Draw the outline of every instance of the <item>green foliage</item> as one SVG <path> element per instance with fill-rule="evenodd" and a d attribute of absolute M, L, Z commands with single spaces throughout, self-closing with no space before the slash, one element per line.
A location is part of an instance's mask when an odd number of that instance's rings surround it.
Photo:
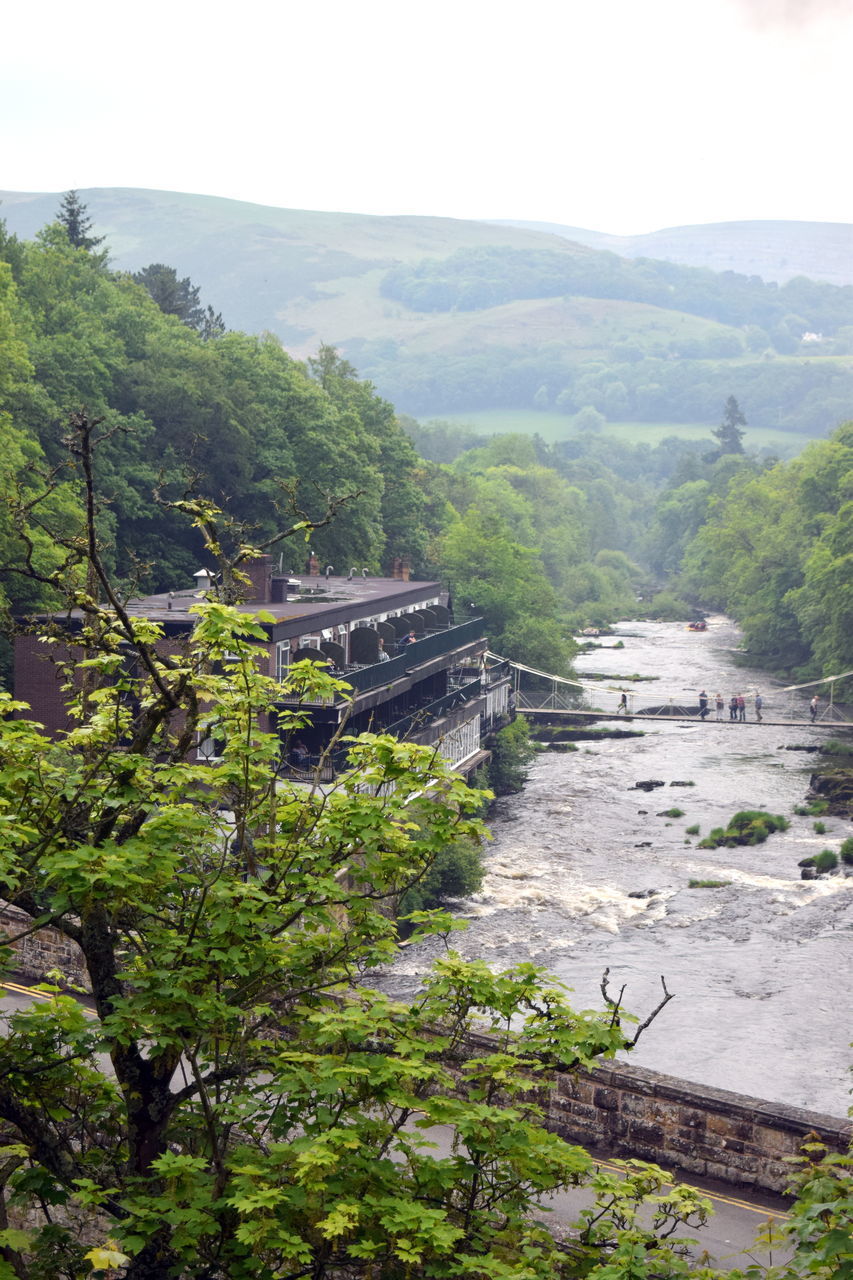
<path fill-rule="evenodd" d="M 836 869 L 839 862 L 838 856 L 833 850 L 825 849 L 814 857 L 813 864 L 818 871 L 824 872 Z"/>
<path fill-rule="evenodd" d="M 684 816 L 684 810 L 677 807 L 673 807 L 662 812 L 664 816 L 675 819 Z"/>
<path fill-rule="evenodd" d="M 460 840 L 451 847 L 438 851 L 417 882 L 407 889 L 401 898 L 397 910 L 398 917 L 404 918 L 411 913 L 444 906 L 451 900 L 469 896 L 477 892 L 481 886 L 484 874 L 479 842 Z"/>
<path fill-rule="evenodd" d="M 730 885 L 731 881 L 726 880 L 706 879 L 695 879 L 691 878 L 688 882 L 688 888 L 694 889 L 697 888 L 710 888 L 712 889 L 726 887 Z"/>
<path fill-rule="evenodd" d="M 809 447 L 798 459 L 756 475 L 743 468 L 734 472 L 718 502 L 709 505 L 706 520 L 687 547 L 682 580 L 686 589 L 731 613 L 743 627 L 748 651 L 767 664 L 805 674 L 832 675 L 849 670 L 853 664 L 853 612 L 849 568 L 853 508 L 850 497 L 853 472 L 853 425 L 841 426 L 829 440 Z"/>
<path fill-rule="evenodd" d="M 489 785 L 497 796 L 518 793 L 527 779 L 529 766 L 536 754 L 535 746 L 531 740 L 529 726 L 523 716 L 517 715 L 513 721 L 495 734 L 489 744 L 493 753 L 488 768 Z"/>
<path fill-rule="evenodd" d="M 720 426 L 714 430 L 713 435 L 718 442 L 720 454 L 743 454 L 743 429 L 746 425 L 746 419 L 734 395 L 729 395 L 725 403 L 723 418 Z"/>
<path fill-rule="evenodd" d="M 832 755 L 850 756 L 853 755 L 853 743 L 836 739 L 828 739 L 822 743 L 820 748 L 821 754 Z"/>
<path fill-rule="evenodd" d="M 56 216 L 57 220 L 64 229 L 71 245 L 75 248 L 89 252 L 103 243 L 105 237 L 94 237 L 90 235 L 93 224 L 88 214 L 86 205 L 80 201 L 76 190 L 70 190 L 64 196 Z"/>
<path fill-rule="evenodd" d="M 643 612 L 649 616 L 657 619 L 673 621 L 691 616 L 693 611 L 690 605 L 670 590 L 657 592 L 648 603 L 644 603 Z"/>
<path fill-rule="evenodd" d="M 818 817 L 827 813 L 828 809 L 828 801 L 821 799 L 814 799 L 805 804 L 795 806 L 794 813 L 798 816 L 809 816 Z"/>
<path fill-rule="evenodd" d="M 842 1155 L 831 1153 L 820 1142 L 811 1142 L 804 1145 L 802 1154 L 794 1161 L 795 1168 L 789 1191 L 795 1198 L 785 1230 L 787 1238 L 795 1247 L 789 1268 L 794 1277 L 814 1277 L 818 1280 L 851 1280 L 853 1276 L 853 1154 Z"/>
<path fill-rule="evenodd" d="M 698 835 L 700 832 L 700 825 L 697 823 L 686 828 L 686 834 L 691 835 Z"/>
<path fill-rule="evenodd" d="M 221 314 L 214 312 L 211 306 L 203 307 L 200 302 L 200 291 L 187 276 L 179 281 L 175 269 L 160 263 L 149 265 L 134 273 L 132 278 L 138 284 L 142 285 L 164 314 L 174 316 L 187 326 L 195 330 L 206 340 L 220 335 L 226 331 Z"/>
<path fill-rule="evenodd" d="M 164 311 L 127 276 L 110 273 L 102 256 L 74 249 L 63 229 L 53 226 L 25 244 L 0 233 L 0 421 L 16 424 L 0 485 L 5 493 L 12 468 L 20 478 L 27 465 L 62 466 L 63 421 L 83 404 L 103 420 L 104 440 L 97 459 L 98 480 L 111 501 L 101 509 L 99 534 L 121 576 L 147 589 L 169 589 L 188 583 L 199 562 L 201 543 L 196 533 L 155 500 L 182 496 L 189 483 L 214 494 L 253 539 L 270 538 L 295 507 L 311 517 L 326 508 L 328 497 L 359 493 L 332 524 L 317 531 L 313 545 L 319 558 L 345 572 L 354 563 L 378 572 L 399 555 L 408 555 L 416 572 L 423 572 L 429 533 L 422 514 L 427 508 L 418 461 L 391 408 L 343 362 L 320 384 L 272 338 L 220 332 L 199 307 L 196 288 L 156 265 L 141 273 L 147 285 L 172 285 L 160 298 Z M 34 591 L 4 572 L 10 560 L 3 556 L 0 569 L 14 611 L 27 611 Z M 284 569 L 300 572 L 304 564 L 305 546 L 284 544 Z"/>
<path fill-rule="evenodd" d="M 760 811 L 749 810 L 736 813 L 730 820 L 726 828 L 714 828 L 699 844 L 699 848 L 733 847 L 763 843 L 773 832 L 787 830 L 790 824 L 783 816 Z"/>
<path fill-rule="evenodd" d="M 826 830 L 826 825 L 821 821 L 816 821 L 813 825 L 813 830 L 818 834 L 825 834 Z"/>
<path fill-rule="evenodd" d="M 844 840 L 841 845 L 839 851 L 840 860 L 844 865 L 853 866 L 853 836 Z"/>

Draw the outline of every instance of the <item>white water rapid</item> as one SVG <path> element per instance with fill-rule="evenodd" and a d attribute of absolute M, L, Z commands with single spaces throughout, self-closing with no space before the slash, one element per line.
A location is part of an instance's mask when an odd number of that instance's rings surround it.
<path fill-rule="evenodd" d="M 853 874 L 802 882 L 798 861 L 853 834 L 851 822 L 827 816 L 825 835 L 814 832 L 814 819 L 792 812 L 804 799 L 815 756 L 782 748 L 819 742 L 832 734 L 828 724 L 809 725 L 805 696 L 795 707 L 803 726 L 783 727 L 754 723 L 714 722 L 667 723 L 633 722 L 643 738 L 579 743 L 577 753 L 539 755 L 522 794 L 501 801 L 490 823 L 493 834 L 482 892 L 455 907 L 469 927 L 451 940 L 460 952 L 502 968 L 527 959 L 543 965 L 573 990 L 581 1008 L 600 1004 L 598 985 L 606 965 L 616 992 L 626 982 L 626 1006 L 643 1017 L 659 997 L 661 973 L 676 997 L 647 1032 L 630 1060 L 683 1078 L 843 1116 L 850 1105 L 851 1023 L 848 973 L 853 925 Z M 695 634 L 674 623 L 624 623 L 617 630 L 626 647 L 594 650 L 576 663 L 579 671 L 658 676 L 657 681 L 633 684 L 635 707 L 675 700 L 696 705 L 699 689 L 728 696 L 742 688 L 761 688 L 765 719 L 788 718 L 793 706 L 776 681 L 733 665 L 738 632 L 725 618 L 713 618 L 706 633 Z M 790 829 L 755 847 L 699 850 L 697 840 L 741 809 L 763 808 L 790 818 Z M 431 941 L 406 948 L 381 985 L 400 992 L 412 990 L 442 944 Z M 662 779 L 667 785 L 647 793 L 631 788 L 642 779 Z M 723 888 L 688 888 L 689 879 L 727 881 Z M 661 816 L 671 806 L 684 810 L 682 818 Z M 686 827 L 699 823 L 700 837 L 686 835 Z"/>

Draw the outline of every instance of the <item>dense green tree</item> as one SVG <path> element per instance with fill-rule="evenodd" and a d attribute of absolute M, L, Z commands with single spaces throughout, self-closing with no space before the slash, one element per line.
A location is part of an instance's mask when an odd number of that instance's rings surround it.
<path fill-rule="evenodd" d="M 722 422 L 712 433 L 718 443 L 720 454 L 743 453 L 743 429 L 746 425 L 746 419 L 735 397 L 731 394 L 725 402 Z"/>
<path fill-rule="evenodd" d="M 179 279 L 174 268 L 161 263 L 153 263 L 133 274 L 133 280 L 145 289 L 164 314 L 174 316 L 187 326 L 197 331 L 206 341 L 225 333 L 225 327 L 221 314 L 214 312 L 212 306 L 203 307 L 200 301 L 200 289 L 193 285 L 189 277 Z"/>
<path fill-rule="evenodd" d="M 475 504 L 456 520 L 441 540 L 439 552 L 440 562 L 449 582 L 458 619 L 471 614 L 484 617 L 491 644 L 503 655 L 560 674 L 565 672 L 571 647 L 557 623 L 557 596 L 546 576 L 537 550 L 515 541 L 509 526 L 490 511 Z"/>
<path fill-rule="evenodd" d="M 726 490 L 708 506 L 707 519 L 687 547 L 683 562 L 685 587 L 701 598 L 727 609 L 743 627 L 747 646 L 756 657 L 777 668 L 830 675 L 853 667 L 849 584 L 851 556 L 850 530 L 853 519 L 853 427 L 846 425 L 828 441 L 814 444 L 790 464 L 779 464 L 759 475 L 742 468 L 730 476 Z"/>
<path fill-rule="evenodd" d="M 89 252 L 103 243 L 105 238 L 90 235 L 93 225 L 92 219 L 88 216 L 87 206 L 80 201 L 76 190 L 71 189 L 65 194 L 57 214 L 57 220 L 63 227 L 72 246 Z"/>
<path fill-rule="evenodd" d="M 428 534 L 422 518 L 424 496 L 418 480 L 418 458 L 395 413 L 392 405 L 377 395 L 372 385 L 359 379 L 353 366 L 341 357 L 334 347 L 322 345 L 317 356 L 308 360 L 308 371 L 323 389 L 338 411 L 337 442 L 343 429 L 357 422 L 369 437 L 375 451 L 376 467 L 382 479 L 378 513 L 385 541 L 378 555 L 383 568 L 389 573 L 395 557 L 407 557 L 416 573 L 424 572 Z M 347 559 L 347 549 L 343 548 L 342 557 Z M 347 467 L 344 474 L 354 474 Z"/>

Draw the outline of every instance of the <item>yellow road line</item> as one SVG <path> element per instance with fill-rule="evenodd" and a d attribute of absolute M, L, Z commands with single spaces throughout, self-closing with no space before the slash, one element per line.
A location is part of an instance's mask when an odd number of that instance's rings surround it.
<path fill-rule="evenodd" d="M 74 994 L 59 992 L 48 992 L 7 981 L 0 981 L 0 992 L 5 990 L 15 994 L 25 995 L 33 999 L 47 1001 L 52 999 L 57 994 Z M 95 1011 L 82 1005 L 83 1012 L 89 1017 L 97 1017 Z"/>
<path fill-rule="evenodd" d="M 684 1179 L 679 1179 L 677 1184 L 673 1181 L 667 1185 L 682 1185 L 690 1187 L 709 1199 L 760 1214 L 773 1219 L 786 1219 L 790 1216 L 786 1211 L 757 1206 L 743 1200 L 699 1187 Z M 624 1172 L 623 1166 L 596 1159 L 595 1163 L 600 1167 L 619 1173 Z"/>
<path fill-rule="evenodd" d="M 0 984 L 2 989 L 21 994 L 27 995 L 34 998 L 46 1000 L 52 998 L 52 994 L 35 989 L 10 982 L 4 981 Z"/>

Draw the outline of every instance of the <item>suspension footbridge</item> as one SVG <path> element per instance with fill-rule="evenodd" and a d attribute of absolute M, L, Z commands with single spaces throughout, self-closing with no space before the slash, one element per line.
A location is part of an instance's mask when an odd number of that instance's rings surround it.
<path fill-rule="evenodd" d="M 632 681 L 582 679 L 559 676 L 486 652 L 487 660 L 508 662 L 513 674 L 513 690 L 516 710 L 531 719 L 582 723 L 602 719 L 694 722 L 701 719 L 699 693 L 667 692 L 653 700 L 648 690 L 638 692 Z M 835 699 L 835 684 L 853 677 L 853 670 L 805 683 L 772 690 L 772 713 L 765 695 L 757 710 L 755 702 L 758 691 L 753 685 L 737 692 L 744 700 L 747 723 L 775 726 L 802 726 L 814 723 L 826 728 L 853 728 L 853 721 Z M 721 712 L 716 706 L 714 695 L 709 695 L 704 724 L 728 725 L 743 724 L 739 710 L 733 716 L 728 698 Z M 814 716 L 810 712 L 809 691 L 821 700 Z"/>

